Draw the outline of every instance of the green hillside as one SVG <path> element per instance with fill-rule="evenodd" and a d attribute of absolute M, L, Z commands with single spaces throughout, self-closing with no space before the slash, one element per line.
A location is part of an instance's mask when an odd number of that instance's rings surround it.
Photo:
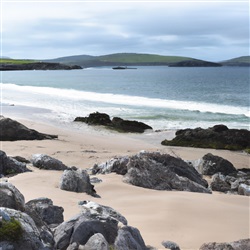
<path fill-rule="evenodd" d="M 250 56 L 243 56 L 239 57 L 228 60 L 221 62 L 222 65 L 229 66 L 250 66 Z"/>
<path fill-rule="evenodd" d="M 146 54 L 128 53 L 119 53 L 115 54 L 107 55 L 96 57 L 96 58 L 104 62 L 110 62 L 127 63 L 131 64 L 146 63 L 174 63 L 182 61 L 190 60 L 194 60 L 195 59 L 186 57 L 170 56 L 165 56 L 153 54 Z"/>
<path fill-rule="evenodd" d="M 112 54 L 99 56 L 81 55 L 75 56 L 63 57 L 50 60 L 43 60 L 49 62 L 54 62 L 75 65 L 79 65 L 85 67 L 108 66 L 115 66 L 122 65 L 126 66 L 133 65 L 168 65 L 184 61 L 198 61 L 195 59 L 187 57 L 171 56 L 166 56 L 151 54 L 126 53 L 118 53 Z"/>
<path fill-rule="evenodd" d="M 4 58 L 0 58 L 0 64 L 24 64 L 38 62 L 35 60 L 19 59 L 14 59 Z"/>

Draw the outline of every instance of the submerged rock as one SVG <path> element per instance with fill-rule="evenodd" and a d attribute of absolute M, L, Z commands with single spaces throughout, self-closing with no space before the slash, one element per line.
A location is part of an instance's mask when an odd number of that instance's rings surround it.
<path fill-rule="evenodd" d="M 94 112 L 96 113 L 92 113 L 87 117 L 76 117 L 74 121 L 77 121 L 84 122 L 90 125 L 102 125 L 107 127 L 108 128 L 116 130 L 120 132 L 124 132 L 141 133 L 148 129 L 152 129 L 153 128 L 144 123 L 136 121 L 125 120 L 121 119 L 123 118 L 115 117 L 111 120 L 109 115 L 104 113 Z"/>
<path fill-rule="evenodd" d="M 39 140 L 50 139 L 54 139 L 58 137 L 57 135 L 52 135 L 40 133 L 38 131 L 31 129 L 28 128 L 22 124 L 16 121 L 9 118 L 6 118 L 2 116 L 0 118 L 0 141 L 8 141 L 27 140 Z"/>

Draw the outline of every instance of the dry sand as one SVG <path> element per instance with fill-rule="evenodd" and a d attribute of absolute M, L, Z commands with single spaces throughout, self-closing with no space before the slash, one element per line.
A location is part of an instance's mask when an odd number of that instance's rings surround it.
<path fill-rule="evenodd" d="M 214 241 L 220 242 L 231 241 L 250 237 L 249 212 L 250 202 L 249 197 L 217 193 L 209 194 L 203 194 L 187 192 L 160 191 L 145 189 L 122 183 L 122 177 L 114 174 L 97 176 L 104 181 L 94 186 L 101 198 L 94 198 L 86 194 L 63 191 L 57 187 L 62 173 L 55 171 L 46 171 L 32 168 L 33 172 L 25 173 L 9 178 L 9 182 L 13 183 L 25 196 L 26 201 L 40 197 L 47 197 L 52 199 L 55 204 L 64 208 L 65 221 L 79 212 L 78 202 L 84 200 L 92 200 L 101 204 L 110 206 L 122 213 L 128 219 L 129 225 L 139 228 L 145 243 L 159 249 L 164 247 L 160 244 L 164 240 L 174 241 L 180 245 L 181 249 L 198 249 L 203 243 Z M 21 119 L 22 123 L 41 132 L 60 135 L 58 140 L 34 141 L 1 142 L 1 150 L 5 151 L 7 155 L 12 156 L 20 155 L 29 159 L 32 154 L 39 153 L 47 154 L 60 160 L 68 166 L 76 166 L 82 168 L 92 167 L 96 163 L 100 163 L 116 156 L 129 155 L 136 153 L 141 150 L 164 152 L 179 156 L 185 160 L 195 160 L 200 158 L 208 152 L 221 156 L 229 160 L 238 168 L 249 168 L 249 156 L 243 153 L 217 150 L 170 147 L 161 146 L 159 140 L 162 134 L 156 134 L 157 141 L 152 139 L 153 135 L 145 136 L 132 136 L 88 128 L 84 126 L 80 129 L 59 128 L 54 126 Z M 173 135 L 166 132 L 160 140 Z"/>

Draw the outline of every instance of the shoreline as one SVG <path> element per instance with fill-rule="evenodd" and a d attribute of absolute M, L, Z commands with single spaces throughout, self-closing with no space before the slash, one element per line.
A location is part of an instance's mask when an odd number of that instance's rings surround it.
<path fill-rule="evenodd" d="M 112 207 L 128 218 L 128 224 L 139 229 L 146 244 L 163 250 L 162 240 L 171 240 L 180 245 L 181 249 L 198 249 L 204 243 L 213 241 L 222 242 L 229 242 L 249 237 L 249 197 L 223 194 L 215 192 L 211 195 L 185 192 L 169 191 L 158 191 L 136 187 L 122 182 L 121 176 L 113 174 L 96 176 L 104 181 L 94 186 L 101 198 L 94 198 L 84 193 L 76 193 L 59 190 L 58 185 L 62 172 L 41 170 L 32 167 L 33 172 L 25 173 L 7 179 L 13 184 L 24 194 L 26 202 L 32 199 L 40 197 L 47 197 L 52 199 L 55 205 L 64 207 L 64 219 L 67 220 L 79 213 L 78 202 L 84 200 L 92 200 L 98 203 Z M 55 134 L 59 135 L 58 140 L 1 142 L 1 150 L 5 151 L 8 156 L 14 156 L 19 155 L 29 159 L 32 154 L 44 153 L 60 160 L 68 166 L 74 166 L 86 169 L 97 163 L 101 163 L 113 157 L 135 154 L 142 150 L 151 151 L 158 151 L 180 157 L 185 160 L 197 160 L 207 153 L 211 153 L 222 157 L 232 162 L 236 168 L 249 168 L 249 156 L 243 153 L 223 150 L 171 147 L 163 146 L 157 143 L 159 134 L 150 135 L 146 134 L 140 135 L 121 134 L 100 129 L 91 128 L 86 125 L 73 127 L 55 124 L 42 120 L 42 116 L 36 121 L 32 121 L 32 113 L 15 115 L 7 112 L 4 116 L 17 120 L 28 127 L 44 133 Z M 168 137 L 173 135 L 168 131 Z M 153 135 L 158 136 L 156 140 Z"/>

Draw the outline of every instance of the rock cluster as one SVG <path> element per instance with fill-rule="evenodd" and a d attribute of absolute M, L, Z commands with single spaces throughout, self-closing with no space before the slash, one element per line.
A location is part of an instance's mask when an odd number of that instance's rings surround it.
<path fill-rule="evenodd" d="M 242 239 L 237 241 L 226 243 L 218 243 L 214 242 L 210 243 L 206 243 L 201 246 L 200 250 L 245 250 L 250 249 L 250 239 Z"/>
<path fill-rule="evenodd" d="M 181 159 L 165 154 L 161 154 L 158 152 L 140 152 L 139 154 L 129 157 L 120 157 L 98 165 L 94 165 L 91 170 L 93 174 L 114 172 L 123 175 L 123 181 L 133 185 L 151 189 L 162 190 L 174 190 L 195 192 L 210 193 L 207 181 L 203 179 L 196 169 Z"/>
<path fill-rule="evenodd" d="M 111 120 L 108 114 L 96 112 L 95 113 L 91 113 L 88 117 L 76 117 L 74 121 L 77 121 L 84 122 L 90 125 L 102 125 L 107 127 L 108 128 L 123 132 L 142 133 L 146 130 L 148 129 L 152 129 L 153 128 L 144 123 L 136 121 L 125 120 L 121 119 L 123 118 L 115 117 Z"/>
<path fill-rule="evenodd" d="M 216 125 L 212 127 L 207 129 L 200 128 L 179 130 L 176 133 L 176 137 L 172 140 L 166 140 L 162 141 L 162 145 L 171 146 L 183 146 L 187 147 L 210 148 L 218 149 L 239 150 L 250 149 L 250 131 L 242 129 L 230 129 L 224 125 Z"/>
<path fill-rule="evenodd" d="M 23 196 L 11 183 L 3 182 L 0 186 L 0 197 L 5 193 L 11 192 L 13 194 L 9 198 L 10 202 L 6 202 L 4 199 L 0 199 L 0 236 L 0 249 L 7 250 L 11 249 L 28 250 L 26 249 L 43 250 L 58 249 L 62 250 L 79 249 L 108 250 L 112 249 L 123 250 L 139 249 L 144 250 L 149 249 L 145 244 L 143 239 L 140 234 L 139 230 L 128 225 L 126 218 L 114 209 L 89 201 L 78 202 L 82 211 L 77 215 L 67 221 L 63 221 L 63 208 L 58 206 L 53 205 L 52 199 L 44 198 L 40 198 L 29 201 L 25 204 Z M 9 230 L 11 230 L 12 236 L 8 238 Z M 15 228 L 12 226 L 11 222 L 16 222 Z"/>
<path fill-rule="evenodd" d="M 31 129 L 28 128 L 22 124 L 14 120 L 0 116 L 0 141 L 8 141 L 27 140 L 39 140 L 50 139 L 54 139 L 58 137 L 57 135 L 52 135 L 40 133 L 38 131 Z"/>

